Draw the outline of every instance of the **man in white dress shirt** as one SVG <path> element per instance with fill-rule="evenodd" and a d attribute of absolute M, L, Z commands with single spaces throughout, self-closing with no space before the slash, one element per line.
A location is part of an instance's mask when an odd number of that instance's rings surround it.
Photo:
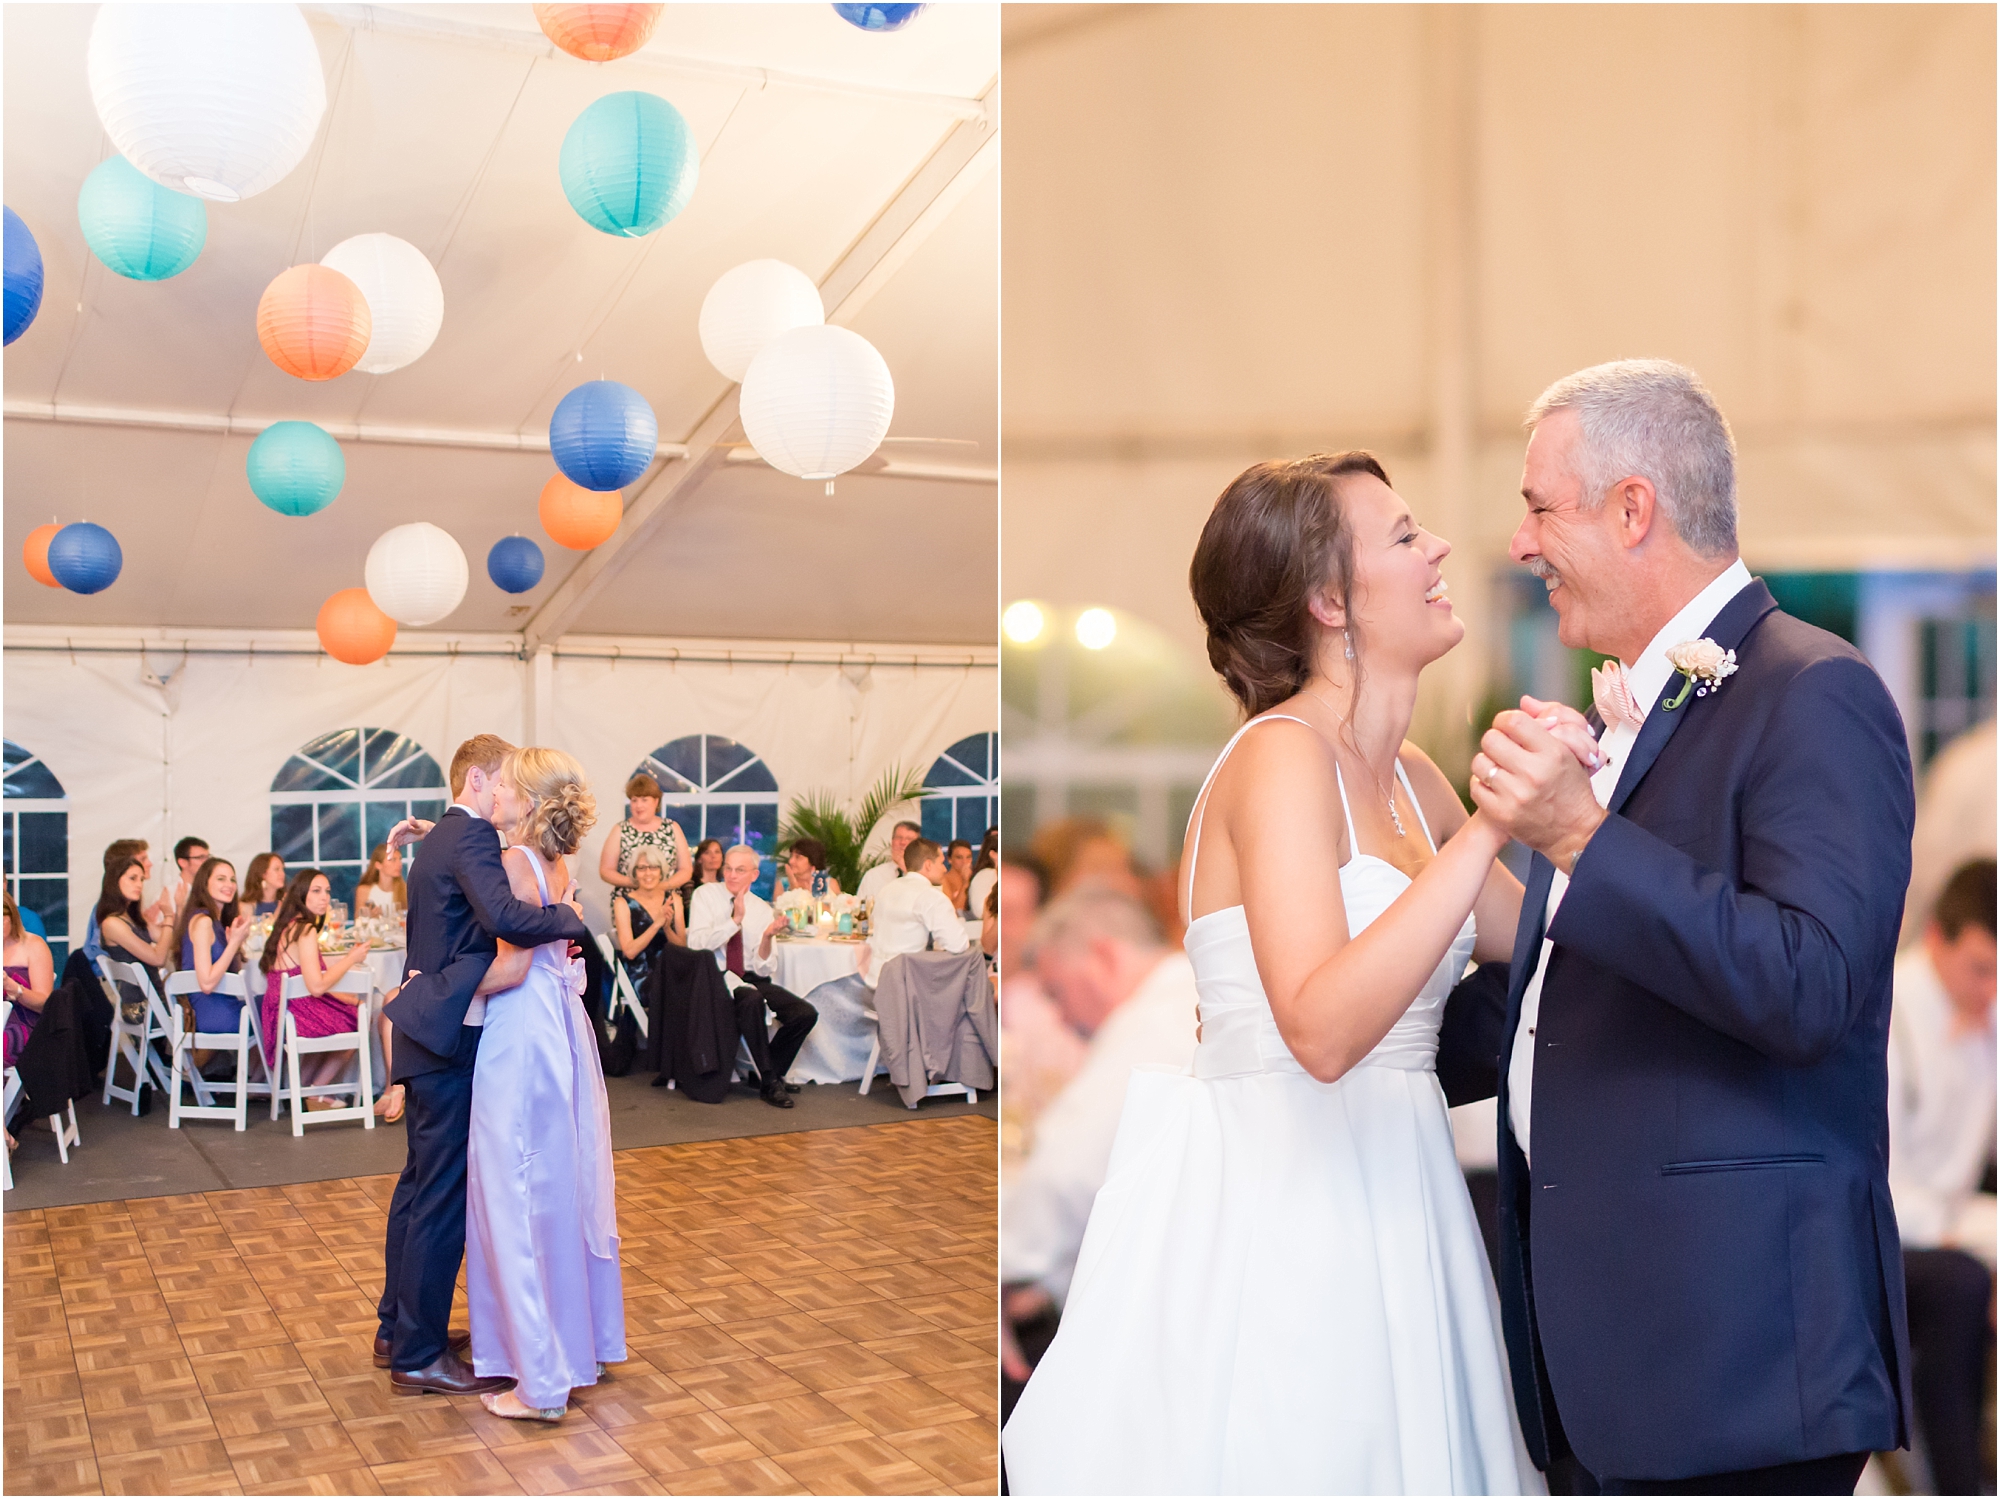
<path fill-rule="evenodd" d="M 936 844 L 917 836 L 906 844 L 903 856 L 907 872 L 885 886 L 876 897 L 871 915 L 868 959 L 863 978 L 870 989 L 877 988 L 883 967 L 895 956 L 935 950 L 953 953 L 966 952 L 969 946 L 965 925 L 939 887 L 944 873 L 944 860 Z"/>
<path fill-rule="evenodd" d="M 789 1094 L 799 1090 L 782 1081 L 819 1017 L 813 1005 L 773 983 L 776 918 L 771 906 L 750 888 L 758 873 L 759 859 L 755 849 L 739 843 L 725 853 L 721 882 L 698 886 L 688 912 L 688 948 L 713 951 L 719 967 L 742 982 L 730 987 L 739 1000 L 739 1026 L 761 1078 L 761 1095 L 766 1104 L 787 1109 L 794 1106 Z M 780 1024 L 776 1034 L 767 1033 L 761 1016 L 767 1005 Z"/>
<path fill-rule="evenodd" d="M 888 859 L 863 873 L 856 895 L 864 903 L 873 900 L 890 884 L 906 873 L 906 851 L 910 843 L 922 836 L 921 826 L 913 822 L 903 821 L 897 823 L 892 832 Z"/>
<path fill-rule="evenodd" d="M 1990 1348 L 1996 1222 L 1994 1194 L 1980 1188 L 1994 1158 L 1996 1107 L 1994 1006 L 1996 987 L 1996 863 L 1990 857 L 1965 864 L 1950 877 L 1925 925 L 1921 944 L 1902 955 L 1895 968 L 1889 1051 L 1890 1186 L 1902 1242 L 1917 1416 L 1937 1494 L 1978 1493 L 1981 1478 L 1979 1434 L 1985 1359 Z"/>
<path fill-rule="evenodd" d="M 1013 1325 L 1033 1321 L 1066 1297 L 1095 1195 L 1103 1184 L 1133 1067 L 1151 1063 L 1183 1068 L 1193 1060 L 1198 996 L 1192 967 L 1184 953 L 1164 947 L 1154 919 L 1136 899 L 1103 886 L 1086 884 L 1051 905 L 1037 921 L 1029 942 L 1040 987 L 1057 1003 L 1066 1022 L 1090 1041 L 1082 1066 L 1036 1119 L 1028 1159 L 1002 1190 L 1001 1273 L 1007 1313 L 1003 1367 L 1011 1396 L 1029 1370 L 1014 1336 Z M 1038 1356 L 1052 1330 L 1040 1338 L 1024 1337 Z"/>

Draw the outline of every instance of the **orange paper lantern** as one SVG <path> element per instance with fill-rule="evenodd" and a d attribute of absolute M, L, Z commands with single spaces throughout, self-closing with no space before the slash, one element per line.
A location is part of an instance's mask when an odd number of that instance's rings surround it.
<path fill-rule="evenodd" d="M 29 533 L 24 543 L 23 558 L 27 571 L 37 582 L 59 590 L 62 586 L 49 567 L 48 554 L 50 543 L 61 527 L 53 522 L 36 528 Z"/>
<path fill-rule="evenodd" d="M 372 315 L 363 293 L 349 277 L 322 265 L 306 263 L 282 272 L 267 288 L 258 305 L 256 324 L 259 341 L 271 361 L 288 374 L 310 381 L 330 380 L 351 369 L 367 350 L 372 334 Z"/>
<path fill-rule="evenodd" d="M 539 516 L 546 533 L 558 544 L 571 550 L 589 550 L 605 541 L 617 530 L 622 514 L 622 497 L 619 491 L 593 491 L 576 484 L 561 473 L 550 478 L 542 491 L 539 504 Z"/>
<path fill-rule="evenodd" d="M 583 60 L 601 62 L 623 58 L 648 42 L 664 7 L 660 4 L 537 4 L 532 7 L 539 25 L 549 39 L 564 51 Z"/>
<path fill-rule="evenodd" d="M 393 645 L 397 631 L 396 622 L 375 605 L 366 588 L 355 587 L 339 591 L 329 597 L 321 607 L 316 620 L 316 630 L 321 644 L 328 654 L 347 664 L 364 665 L 380 660 Z"/>

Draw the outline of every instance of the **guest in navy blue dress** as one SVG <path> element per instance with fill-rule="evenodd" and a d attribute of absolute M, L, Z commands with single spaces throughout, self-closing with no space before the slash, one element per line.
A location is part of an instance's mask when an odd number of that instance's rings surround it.
<path fill-rule="evenodd" d="M 239 906 L 235 868 L 227 861 L 211 856 L 197 869 L 177 926 L 175 948 L 180 969 L 195 972 L 202 992 L 192 998 L 196 1030 L 207 1034 L 237 1030 L 242 1000 L 213 992 L 224 976 L 241 968 L 242 946 L 251 924 L 251 915 Z M 197 1052 L 198 1067 L 204 1058 Z"/>

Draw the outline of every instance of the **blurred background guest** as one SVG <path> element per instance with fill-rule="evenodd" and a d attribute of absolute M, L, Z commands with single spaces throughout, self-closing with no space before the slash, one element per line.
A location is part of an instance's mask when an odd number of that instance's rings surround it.
<path fill-rule="evenodd" d="M 1048 876 L 1050 895 L 1058 898 L 1072 888 L 1086 882 L 1116 889 L 1138 896 L 1142 887 L 1127 844 L 1102 817 L 1077 815 L 1047 823 L 1036 830 L 1031 847 Z"/>
<path fill-rule="evenodd" d="M 720 840 L 715 838 L 706 838 L 695 847 L 692 862 L 694 872 L 690 884 L 683 888 L 683 894 L 690 898 L 693 889 L 707 883 L 721 883 L 724 848 Z"/>
<path fill-rule="evenodd" d="M 1912 838 L 1912 876 L 1905 907 L 1903 946 L 1919 941 L 1946 880 L 1969 860 L 1996 855 L 1996 785 L 2000 785 L 2000 768 L 1996 768 L 1996 725 L 1990 719 L 1957 736 L 1942 748 L 1923 775 Z"/>
<path fill-rule="evenodd" d="M 262 852 L 252 858 L 241 890 L 243 897 L 251 903 L 253 916 L 274 914 L 286 884 L 286 873 L 283 859 L 275 852 Z"/>
<path fill-rule="evenodd" d="M 206 1033 L 236 1031 L 243 1000 L 213 993 L 223 976 L 241 968 L 242 947 L 251 923 L 251 912 L 240 907 L 234 866 L 225 860 L 210 857 L 196 870 L 170 944 L 180 969 L 194 972 L 202 992 L 192 998 L 194 1029 Z M 196 1053 L 197 1068 L 206 1060 L 206 1053 Z"/>
<path fill-rule="evenodd" d="M 813 894 L 815 876 L 827 869 L 827 854 L 823 842 L 810 837 L 802 837 L 793 842 L 775 880 L 774 897 L 792 890 Z M 829 874 L 826 883 L 829 896 L 841 893 L 838 879 Z"/>
<path fill-rule="evenodd" d="M 1195 1054 L 1198 997 L 1192 967 L 1183 952 L 1165 947 L 1151 914 L 1131 894 L 1103 885 L 1083 884 L 1048 906 L 1033 926 L 1032 959 L 1041 986 L 1059 1008 L 1065 1022 L 1090 1043 L 1082 1066 L 1037 1119 L 1027 1160 L 1001 1187 L 1000 1271 L 1003 1289 L 1003 1417 L 1054 1332 L 1055 1313 L 1068 1290 L 1093 1200 L 1103 1183 L 1132 1069 L 1149 1063 L 1184 1069 Z"/>
<path fill-rule="evenodd" d="M 985 834 L 972 872 L 968 894 L 968 906 L 972 913 L 983 916 L 986 910 L 988 893 L 997 885 L 999 874 L 999 828 L 990 826 Z"/>
<path fill-rule="evenodd" d="M 357 884 L 353 903 L 355 915 L 385 915 L 407 911 L 407 889 L 402 870 L 402 855 L 400 849 L 384 843 L 376 845 Z"/>
<path fill-rule="evenodd" d="M 296 872 L 281 901 L 259 964 L 266 977 L 261 1015 L 266 1065 L 275 1072 L 279 1033 L 278 1014 L 284 978 L 301 976 L 309 993 L 291 1000 L 288 1011 L 301 1037 L 323 1037 L 353 1030 L 359 997 L 340 994 L 333 986 L 368 956 L 368 943 L 360 942 L 328 963 L 323 956 L 319 940 L 331 902 L 331 882 L 322 871 L 308 868 Z M 330 1051 L 301 1057 L 301 1079 L 307 1087 L 335 1082 L 353 1058 L 352 1051 Z M 308 1110 L 342 1107 L 336 1098 L 308 1098 Z"/>
<path fill-rule="evenodd" d="M 1047 890 L 1047 878 L 1037 857 L 1029 854 L 1011 857 L 1002 863 L 995 891 L 1000 905 L 999 976 L 1000 980 L 1001 1064 L 1006 1081 L 1001 1098 L 1001 1165 L 1003 1185 L 1026 1158 L 1037 1117 L 1077 1071 L 1086 1055 L 1086 1040 L 1068 1024 L 1024 957 Z"/>
<path fill-rule="evenodd" d="M 940 887 L 954 910 L 963 917 L 973 914 L 969 894 L 974 855 L 970 844 L 966 840 L 953 839 L 944 848 L 945 868 Z"/>
<path fill-rule="evenodd" d="M 636 851 L 632 867 L 635 885 L 613 898 L 613 920 L 616 945 L 635 993 L 643 994 L 660 943 L 686 947 L 687 937 L 677 894 L 666 889 L 663 862 L 655 849 L 648 847 Z"/>
<path fill-rule="evenodd" d="M 615 891 L 634 886 L 633 859 L 639 847 L 651 847 L 658 853 L 665 876 L 665 888 L 676 889 L 687 884 L 692 875 L 685 835 L 679 825 L 658 815 L 662 792 L 654 776 L 641 772 L 627 781 L 626 796 L 630 810 L 626 819 L 614 825 L 607 834 L 600 860 L 599 876 Z"/>
<path fill-rule="evenodd" d="M 13 1005 L 4 1032 L 4 1066 L 13 1066 L 26 1039 L 35 1026 L 55 984 L 53 956 L 45 940 L 25 928 L 11 892 L 4 895 L 4 983 L 0 990 Z"/>
<path fill-rule="evenodd" d="M 1902 1243 L 1918 1425 L 1937 1494 L 1982 1493 L 1980 1430 L 1987 1361 L 1991 1358 L 1996 1216 L 1990 1180 L 1995 1144 L 1996 865 L 1991 858 L 1966 863 L 1950 876 L 1922 927 L 1921 944 L 1905 953 L 1895 968 L 1889 1049 L 1890 1187 Z"/>
<path fill-rule="evenodd" d="M 905 872 L 904 854 L 910 843 L 922 836 L 921 825 L 908 821 L 900 821 L 893 827 L 887 859 L 871 867 L 862 874 L 857 893 L 859 899 L 864 902 L 873 901 L 884 887 L 901 877 Z"/>

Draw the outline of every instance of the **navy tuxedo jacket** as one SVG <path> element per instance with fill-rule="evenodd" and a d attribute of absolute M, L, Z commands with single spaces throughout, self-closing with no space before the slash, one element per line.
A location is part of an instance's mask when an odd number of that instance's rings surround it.
<path fill-rule="evenodd" d="M 393 1073 L 399 1079 L 451 1067 L 470 1002 L 497 953 L 497 938 L 524 947 L 559 940 L 588 941 L 587 929 L 568 905 L 535 906 L 513 897 L 502 861 L 501 843 L 493 825 L 453 806 L 427 834 L 407 880 L 407 967 L 416 973 L 384 1011 L 399 1034 L 393 1050 Z"/>
<path fill-rule="evenodd" d="M 1780 611 L 1760 580 L 1729 601 L 1705 634 L 1737 657 L 1738 672 L 1673 711 L 1650 710 L 1599 829 L 1581 855 L 1554 921 L 1534 1043 L 1530 1170 L 1510 1130 L 1506 1073 L 1554 870 L 1539 854 L 1527 880 L 1500 1056 L 1501 1298 L 1515 1392 L 1529 1451 L 1546 1467 L 1550 1391 L 1573 1452 L 1593 1474 L 1624 1479 L 1677 1479 L 1905 1445 L 1911 1399 L 1900 1246 L 1887 1183 L 1886 1054 L 1892 965 L 1909 875 L 1914 799 L 1904 728 L 1887 688 L 1853 647 Z"/>

